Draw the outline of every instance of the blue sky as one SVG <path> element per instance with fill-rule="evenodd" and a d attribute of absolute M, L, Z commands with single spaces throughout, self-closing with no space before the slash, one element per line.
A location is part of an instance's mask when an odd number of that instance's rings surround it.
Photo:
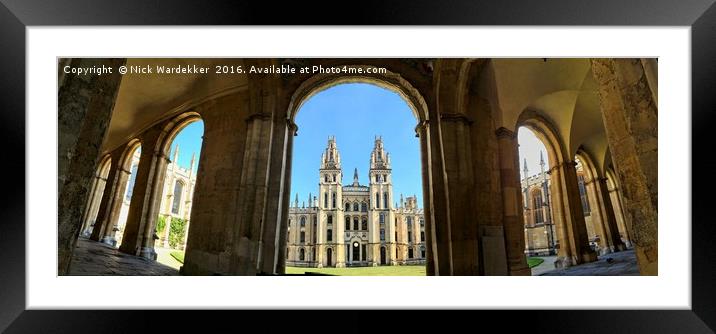
<path fill-rule="evenodd" d="M 190 168 L 192 153 L 196 153 L 196 160 L 194 168 L 195 173 L 198 167 L 198 163 L 202 141 L 204 126 L 202 121 L 197 121 L 189 124 L 177 134 L 171 146 L 171 151 L 170 158 L 173 159 L 177 145 L 179 145 L 179 166 L 185 168 Z"/>
<path fill-rule="evenodd" d="M 394 197 L 396 203 L 401 193 L 408 195 L 417 195 L 420 207 L 422 207 L 422 182 L 419 145 L 419 140 L 415 135 L 414 129 L 417 122 L 410 108 L 404 100 L 394 92 L 374 85 L 352 83 L 338 85 L 317 93 L 304 103 L 298 113 L 295 121 L 298 126 L 298 136 L 294 138 L 291 184 L 291 202 L 299 194 L 299 204 L 307 199 L 309 192 L 315 196 L 318 190 L 320 158 L 326 147 L 328 136 L 335 136 L 342 163 L 344 184 L 352 184 L 354 168 L 358 168 L 359 180 L 362 185 L 367 185 L 370 154 L 373 148 L 375 135 L 382 136 L 385 150 L 391 155 Z"/>
<path fill-rule="evenodd" d="M 550 168 L 548 166 L 549 163 L 544 144 L 538 139 L 532 131 L 525 127 L 520 127 L 518 130 L 518 138 L 520 162 L 520 172 L 521 177 L 524 177 L 523 171 L 525 158 L 527 159 L 528 173 L 530 176 L 538 174 L 540 171 L 540 151 L 542 152 L 545 163 L 545 171 Z"/>

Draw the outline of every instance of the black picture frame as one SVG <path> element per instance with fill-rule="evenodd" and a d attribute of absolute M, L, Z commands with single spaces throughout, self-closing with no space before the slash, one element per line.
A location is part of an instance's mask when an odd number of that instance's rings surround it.
<path fill-rule="evenodd" d="M 228 25 L 281 24 L 456 25 L 488 25 L 691 26 L 692 151 L 710 158 L 716 99 L 716 8 L 713 0 L 668 1 L 662 0 L 578 0 L 524 1 L 504 0 L 491 2 L 463 0 L 451 4 L 418 0 L 367 3 L 340 9 L 333 3 L 322 5 L 330 10 L 326 14 L 317 3 L 299 2 L 294 3 L 221 1 L 120 1 L 112 0 L 74 1 L 0 0 L 0 93 L 4 96 L 0 101 L 0 135 L 3 139 L 4 174 L 15 176 L 4 179 L 0 200 L 0 328 L 8 333 L 122 332 L 171 331 L 189 328 L 187 323 L 198 320 L 202 323 L 201 332 L 211 333 L 223 330 L 237 332 L 250 328 L 254 322 L 267 321 L 266 328 L 274 331 L 297 327 L 292 321 L 282 321 L 301 311 L 271 316 L 274 320 L 262 320 L 266 315 L 256 315 L 254 311 L 173 311 L 168 314 L 156 311 L 26 310 L 25 226 L 26 212 L 25 181 L 33 176 L 26 173 L 25 152 L 25 116 L 26 26 L 83 25 Z M 407 328 L 404 316 L 414 317 L 420 324 L 407 327 L 421 329 L 433 324 L 443 329 L 476 328 L 501 328 L 511 332 L 521 330 L 558 333 L 591 332 L 622 333 L 713 333 L 716 328 L 716 271 L 715 224 L 709 219 L 714 165 L 692 155 L 691 165 L 692 189 L 691 200 L 692 229 L 692 290 L 690 310 L 584 310 L 494 311 L 472 312 L 468 315 L 444 312 L 428 316 L 416 313 L 386 316 L 391 323 L 379 326 L 371 321 L 371 327 L 382 330 Z M 348 314 L 309 315 L 322 320 L 308 322 L 314 331 L 325 325 L 357 331 L 357 326 L 347 325 L 346 320 L 357 318 L 384 318 L 366 310 Z M 662 110 L 662 112 L 688 112 L 684 110 Z"/>

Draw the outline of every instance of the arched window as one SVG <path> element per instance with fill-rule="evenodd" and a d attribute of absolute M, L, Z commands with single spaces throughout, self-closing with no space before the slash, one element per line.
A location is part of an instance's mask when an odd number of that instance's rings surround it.
<path fill-rule="evenodd" d="M 327 218 L 327 225 L 332 225 L 333 221 L 333 219 L 332 215 L 328 215 Z"/>
<path fill-rule="evenodd" d="M 354 217 L 353 220 L 353 224 L 354 230 L 359 230 L 359 219 L 358 217 Z"/>
<path fill-rule="evenodd" d="M 336 174 L 333 174 L 332 176 L 333 182 L 336 182 Z"/>
<path fill-rule="evenodd" d="M 379 223 L 382 225 L 386 224 L 385 223 L 385 217 L 384 213 L 380 213 L 379 218 Z"/>
<path fill-rule="evenodd" d="M 425 234 L 424 230 L 421 230 L 420 234 L 421 242 L 424 242 L 425 240 Z"/>
<path fill-rule="evenodd" d="M 301 261 L 305 261 L 305 251 L 302 247 L 299 251 L 299 260 Z"/>
<path fill-rule="evenodd" d="M 413 249 L 411 246 L 408 251 L 408 258 L 411 259 L 414 257 Z"/>
<path fill-rule="evenodd" d="M 328 209 L 328 196 L 327 192 L 324 192 L 324 208 Z"/>
<path fill-rule="evenodd" d="M 305 243 L 305 231 L 301 231 L 300 234 L 300 243 Z"/>
<path fill-rule="evenodd" d="M 543 205 L 541 193 L 538 189 L 538 191 L 533 192 L 532 198 L 534 214 L 534 224 L 541 224 L 544 222 L 543 215 L 543 211 L 542 207 Z"/>
<path fill-rule="evenodd" d="M 380 182 L 380 176 L 381 175 L 377 174 L 375 176 L 375 182 L 378 183 Z"/>
<path fill-rule="evenodd" d="M 388 192 L 384 192 L 383 197 L 383 208 L 389 208 L 389 201 Z"/>
<path fill-rule="evenodd" d="M 367 219 L 368 218 L 364 217 L 362 219 L 361 229 L 365 231 L 369 230 L 368 229 L 368 226 Z"/>
<path fill-rule="evenodd" d="M 350 230 L 351 225 L 350 222 L 350 217 L 345 217 L 345 230 Z"/>
<path fill-rule="evenodd" d="M 376 192 L 375 195 L 375 204 L 376 202 L 375 207 L 376 209 L 379 208 L 380 200 L 380 194 Z"/>
<path fill-rule="evenodd" d="M 367 204 L 365 203 L 361 203 L 361 211 L 363 212 L 367 212 Z"/>
<path fill-rule="evenodd" d="M 380 239 L 381 241 L 385 241 L 385 230 L 386 229 L 382 228 L 380 230 Z"/>
<path fill-rule="evenodd" d="M 324 182 L 327 183 L 329 182 L 329 178 L 328 174 L 324 174 Z"/>
<path fill-rule="evenodd" d="M 353 205 L 353 211 L 359 211 L 359 205 L 356 201 Z"/>
<path fill-rule="evenodd" d="M 179 214 L 181 203 L 183 191 L 183 184 L 181 181 L 177 180 L 175 184 L 173 195 L 172 213 L 177 214 Z"/>
<path fill-rule="evenodd" d="M 345 211 L 348 211 L 346 212 L 350 211 L 351 205 L 350 207 L 350 203 L 345 203 Z"/>
<path fill-rule="evenodd" d="M 301 227 L 305 227 L 305 216 L 302 216 L 300 219 L 300 225 Z"/>
<path fill-rule="evenodd" d="M 336 193 L 333 193 L 332 196 L 332 204 L 331 208 L 336 208 Z"/>
<path fill-rule="evenodd" d="M 332 229 L 328 228 L 330 229 L 327 229 L 327 239 L 326 237 L 327 242 L 332 242 Z"/>

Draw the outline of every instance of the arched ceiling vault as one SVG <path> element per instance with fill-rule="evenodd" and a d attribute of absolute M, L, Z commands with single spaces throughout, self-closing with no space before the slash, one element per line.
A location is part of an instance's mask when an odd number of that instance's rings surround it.
<path fill-rule="evenodd" d="M 243 59 L 169 59 L 147 58 L 129 58 L 126 66 L 137 66 L 141 68 L 148 66 L 153 70 L 154 74 L 127 74 L 123 76 L 117 97 L 112 116 L 102 148 L 102 152 L 108 152 L 128 141 L 159 120 L 169 117 L 176 113 L 193 102 L 197 102 L 207 97 L 229 89 L 246 85 L 246 75 L 216 75 L 214 65 L 243 65 Z M 156 65 L 171 67 L 186 65 L 195 65 L 209 68 L 208 74 L 156 74 Z"/>
<path fill-rule="evenodd" d="M 591 154 L 595 164 L 602 170 L 608 153 L 607 144 L 599 103 L 597 86 L 592 76 L 589 59 L 575 58 L 569 59 L 537 58 L 535 59 L 492 59 L 487 65 L 480 78 L 481 87 L 480 92 L 502 116 L 496 123 L 496 128 L 503 127 L 514 130 L 520 115 L 526 110 L 536 110 L 550 120 L 564 142 L 567 152 L 573 156 L 581 146 Z"/>

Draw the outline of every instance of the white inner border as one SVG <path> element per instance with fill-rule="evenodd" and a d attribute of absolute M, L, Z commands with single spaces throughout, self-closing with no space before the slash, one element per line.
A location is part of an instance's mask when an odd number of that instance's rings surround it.
<path fill-rule="evenodd" d="M 390 308 L 559 308 L 574 309 L 647 308 L 691 309 L 691 191 L 690 122 L 691 106 L 690 27 L 578 27 L 410 28 L 220 27 L 61 27 L 28 27 L 27 32 L 27 192 L 26 203 L 27 309 L 124 308 L 273 308 L 277 307 Z M 56 272 L 57 201 L 56 197 L 57 165 L 47 158 L 57 155 L 57 56 L 105 57 L 537 57 L 659 57 L 659 184 L 660 190 L 659 277 L 261 277 L 57 277 Z"/>

